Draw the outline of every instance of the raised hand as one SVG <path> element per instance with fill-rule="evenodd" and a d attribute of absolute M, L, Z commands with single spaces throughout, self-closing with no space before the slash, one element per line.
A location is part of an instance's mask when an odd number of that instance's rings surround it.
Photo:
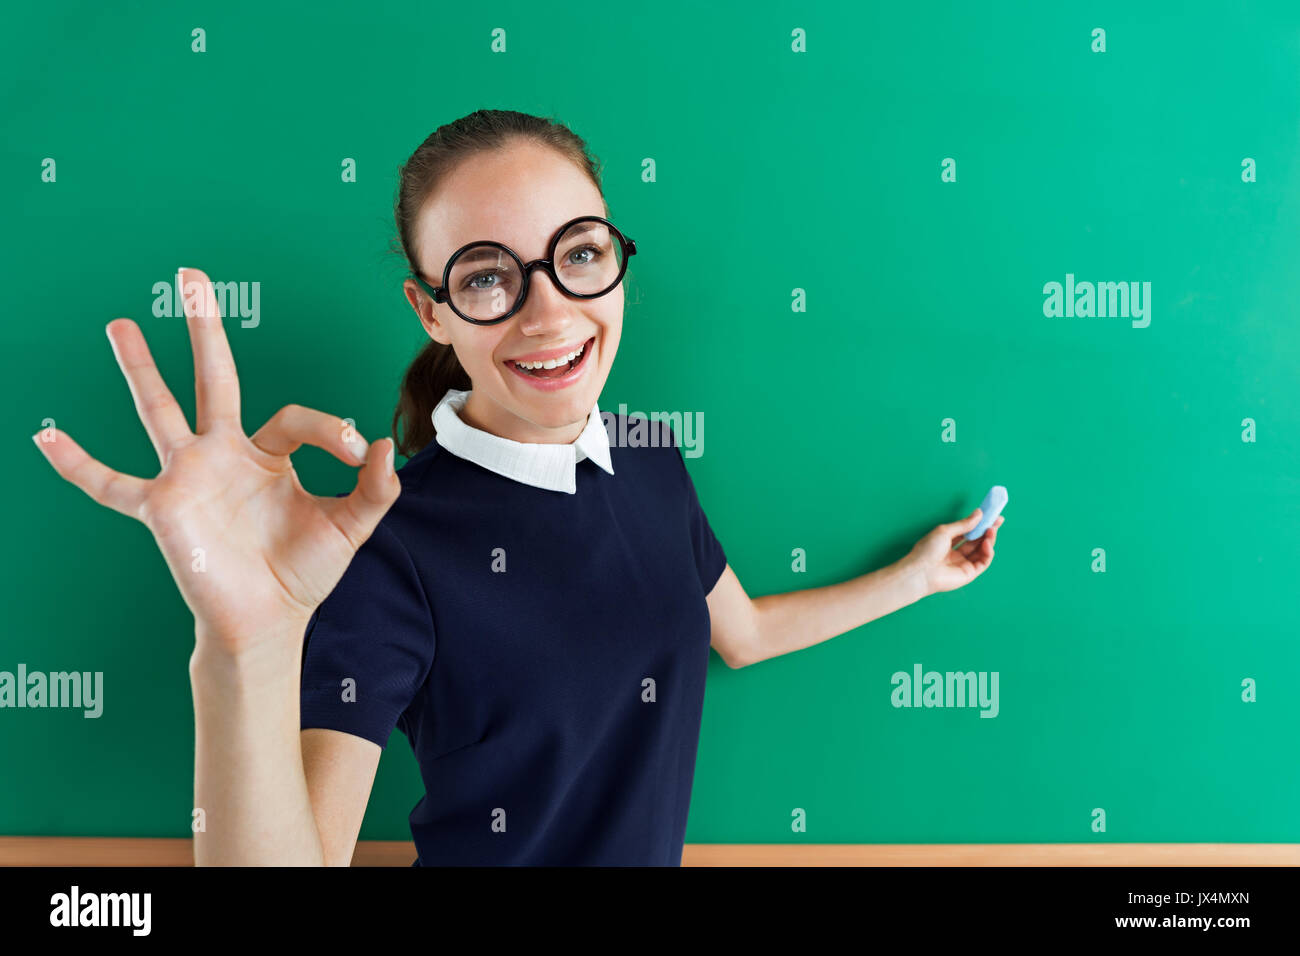
<path fill-rule="evenodd" d="M 99 503 L 141 521 L 151 530 L 194 617 L 199 641 L 211 640 L 227 651 L 244 651 L 263 634 L 280 634 L 304 627 L 314 609 L 329 595 L 354 556 L 401 492 L 393 467 L 393 441 L 387 438 L 369 445 L 340 418 L 296 405 L 286 405 L 249 438 L 241 427 L 238 377 L 210 281 L 199 269 L 183 269 L 179 275 L 194 358 L 197 406 L 194 432 L 161 377 L 137 325 L 124 317 L 109 323 L 106 331 L 162 470 L 149 480 L 116 472 L 90 456 L 67 433 L 51 428 L 33 437 L 55 470 Z M 298 480 L 289 455 L 304 443 L 319 446 L 350 465 L 362 465 L 355 488 L 346 498 L 310 495 Z"/>
<path fill-rule="evenodd" d="M 1000 515 L 979 539 L 965 542 L 964 535 L 978 525 L 982 511 L 977 507 L 970 515 L 960 521 L 938 525 L 915 545 L 905 560 L 922 571 L 930 594 L 956 589 L 973 580 L 986 570 L 992 562 L 997 531 L 1006 518 Z"/>

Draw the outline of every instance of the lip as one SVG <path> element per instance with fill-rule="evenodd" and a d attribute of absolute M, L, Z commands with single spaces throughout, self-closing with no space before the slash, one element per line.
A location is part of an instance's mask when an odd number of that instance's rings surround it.
<path fill-rule="evenodd" d="M 586 366 L 595 346 L 595 335 L 585 341 L 583 353 L 574 369 L 562 377 L 545 379 L 537 378 L 517 368 L 514 361 L 540 361 L 568 354 L 573 348 L 555 350 L 545 353 L 536 353 L 532 356 L 509 360 L 504 363 L 514 375 L 541 391 L 555 391 L 568 387 L 578 381 L 585 373 Z"/>
<path fill-rule="evenodd" d="M 543 362 L 566 355 L 580 348 L 585 343 L 579 342 L 568 346 L 531 353 L 521 356 L 515 356 L 508 360 L 514 362 Z"/>

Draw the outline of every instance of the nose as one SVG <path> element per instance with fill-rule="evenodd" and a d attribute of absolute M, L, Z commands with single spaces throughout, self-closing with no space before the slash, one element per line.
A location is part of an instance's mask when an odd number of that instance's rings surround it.
<path fill-rule="evenodd" d="M 572 323 L 575 302 L 560 289 L 546 270 L 535 266 L 531 271 L 527 296 L 517 317 L 522 333 L 529 335 L 536 335 L 562 331 Z"/>

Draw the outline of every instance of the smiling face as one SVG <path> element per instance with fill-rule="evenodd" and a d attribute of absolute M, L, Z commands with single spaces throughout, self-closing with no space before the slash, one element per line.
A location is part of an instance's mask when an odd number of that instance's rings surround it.
<path fill-rule="evenodd" d="M 466 423 L 498 436 L 521 442 L 571 443 L 580 435 L 609 374 L 621 337 L 624 297 L 622 282 L 606 295 L 593 299 L 573 299 L 561 292 L 542 269 L 533 270 L 525 305 L 503 323 L 483 327 L 463 320 L 447 303 L 435 303 L 409 278 L 403 286 L 427 333 L 437 342 L 451 345 L 472 383 L 472 393 L 460 415 Z M 496 152 L 476 154 L 453 170 L 424 205 L 415 224 L 417 265 L 433 287 L 441 284 L 444 267 L 455 250 L 474 241 L 495 240 L 511 248 L 525 262 L 547 256 L 549 242 L 561 225 L 579 216 L 608 216 L 599 189 L 581 169 L 554 149 L 519 139 Z M 529 375 L 513 363 L 565 357 L 581 349 L 572 371 L 558 378 Z M 563 262 L 566 242 L 555 254 Z"/>

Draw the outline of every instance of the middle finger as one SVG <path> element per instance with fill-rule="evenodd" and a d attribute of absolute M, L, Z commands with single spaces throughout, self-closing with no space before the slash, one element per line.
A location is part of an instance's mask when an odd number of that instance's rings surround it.
<path fill-rule="evenodd" d="M 229 342 L 224 327 L 212 284 L 207 275 L 198 269 L 183 268 L 177 272 L 195 360 L 196 433 L 205 434 L 217 421 L 240 426 L 240 394 L 237 374 Z"/>

